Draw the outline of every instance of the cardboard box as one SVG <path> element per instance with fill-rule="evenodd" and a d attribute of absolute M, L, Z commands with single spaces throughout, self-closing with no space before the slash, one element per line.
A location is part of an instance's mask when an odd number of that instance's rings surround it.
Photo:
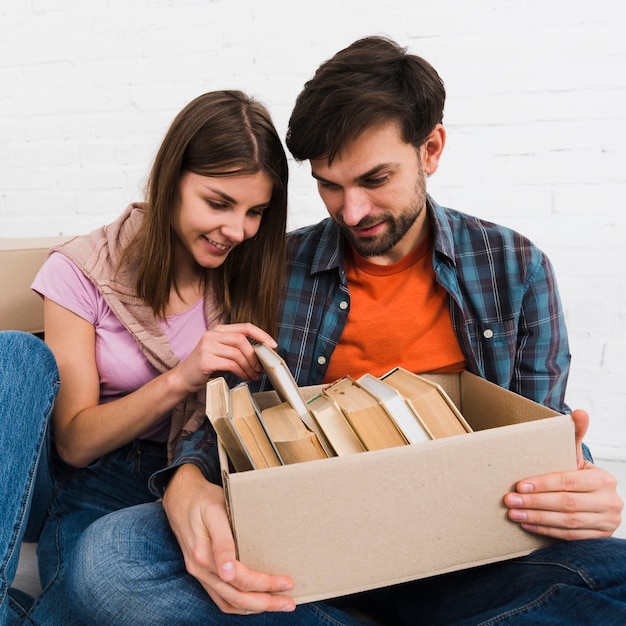
<path fill-rule="evenodd" d="M 0 330 L 22 330 L 27 332 L 38 333 L 43 332 L 43 304 L 41 298 L 30 289 L 30 285 L 46 257 L 49 248 L 64 241 L 70 237 L 60 237 L 0 239 L 0 285 L 2 292 L 0 299 Z"/>
<path fill-rule="evenodd" d="M 344 595 L 524 555 L 552 541 L 526 532 L 507 518 L 503 498 L 518 480 L 538 474 L 576 469 L 574 426 L 570 416 L 559 414 L 466 372 L 458 375 L 428 376 L 444 388 L 475 432 L 399 447 L 278 467 L 230 474 L 224 449 L 220 453 L 227 504 L 240 560 L 252 569 L 291 576 L 296 584 L 291 594 L 298 604 Z M 255 394 L 262 408 L 279 402 L 275 392 Z M 312 396 L 320 387 L 302 389 L 303 395 Z"/>

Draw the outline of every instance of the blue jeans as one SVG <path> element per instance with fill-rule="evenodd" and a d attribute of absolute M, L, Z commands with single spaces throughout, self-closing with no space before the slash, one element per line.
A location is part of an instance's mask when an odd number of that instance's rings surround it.
<path fill-rule="evenodd" d="M 155 499 L 148 489 L 147 482 L 150 475 L 166 465 L 166 450 L 165 445 L 136 440 L 103 457 L 84 468 L 75 468 L 63 463 L 52 447 L 50 466 L 53 482 L 53 492 L 46 519 L 39 539 L 37 552 L 42 591 L 16 623 L 33 623 L 39 625 L 73 626 L 84 623 L 75 615 L 66 593 L 66 579 L 72 572 L 72 553 L 79 537 L 91 523 L 110 512 L 137 504 L 151 502 Z"/>
<path fill-rule="evenodd" d="M 65 594 L 65 580 L 71 569 L 71 554 L 77 540 L 90 523 L 106 514 L 127 506 L 155 501 L 147 486 L 148 477 L 166 465 L 166 445 L 142 441 L 134 441 L 80 469 L 68 466 L 59 458 L 45 433 L 48 419 L 59 384 L 57 369 L 52 355 L 43 342 L 23 333 L 0 333 L 0 408 L 2 416 L 0 431 L 0 498 L 1 507 L 0 547 L 2 551 L 2 598 L 0 624 L 28 624 L 70 626 L 83 624 L 74 614 Z M 42 593 L 34 599 L 12 588 L 7 598 L 7 587 L 14 578 L 22 537 L 38 542 L 37 552 Z M 27 529 L 28 507 L 35 481 L 37 486 Z"/>
<path fill-rule="evenodd" d="M 47 427 L 59 384 L 59 377 L 54 357 L 43 341 L 30 334 L 14 331 L 0 332 L 0 584 L 0 624 L 5 624 L 24 598 L 20 593 L 9 589 L 17 568 L 20 546 L 25 535 L 41 456 L 45 450 Z M 45 462 L 39 475 L 45 484 L 46 474 Z M 34 523 L 31 536 L 35 540 L 38 529 Z M 47 505 L 42 492 L 42 499 L 36 501 Z"/>
<path fill-rule="evenodd" d="M 144 625 L 203 625 L 238 626 L 359 624 L 353 616 L 355 609 L 383 624 L 394 626 L 423 624 L 436 625 L 512 624 L 516 626 L 598 624 L 605 626 L 626 624 L 626 540 L 604 539 L 559 543 L 521 558 L 320 603 L 299 605 L 294 613 L 270 613 L 247 616 L 234 616 L 221 613 L 197 581 L 186 573 L 183 558 L 160 503 L 153 503 L 119 511 L 98 520 L 82 535 L 77 547 L 71 575 L 68 579 L 67 591 L 78 615 L 88 624 Z"/>

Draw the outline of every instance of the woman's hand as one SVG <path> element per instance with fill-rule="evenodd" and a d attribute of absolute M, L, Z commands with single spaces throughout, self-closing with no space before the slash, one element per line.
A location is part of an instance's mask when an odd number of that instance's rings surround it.
<path fill-rule="evenodd" d="M 264 331 L 250 323 L 219 325 L 205 332 L 189 356 L 173 370 L 182 385 L 188 387 L 188 392 L 197 391 L 205 385 L 209 378 L 228 372 L 244 380 L 257 380 L 262 369 L 250 341 L 269 343 L 274 349 L 277 345 L 275 340 Z"/>

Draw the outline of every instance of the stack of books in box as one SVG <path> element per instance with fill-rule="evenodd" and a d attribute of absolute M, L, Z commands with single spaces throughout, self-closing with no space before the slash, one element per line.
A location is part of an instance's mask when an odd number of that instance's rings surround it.
<path fill-rule="evenodd" d="M 229 390 L 224 378 L 212 379 L 207 386 L 207 415 L 214 427 L 235 471 L 239 472 L 407 445 L 471 432 L 471 428 L 441 386 L 425 378 L 398 367 L 381 377 L 366 374 L 356 379 L 346 376 L 323 388 L 320 393 L 305 401 L 284 360 L 266 344 L 256 344 L 255 350 L 282 402 L 262 410 L 258 405 L 245 382 Z"/>

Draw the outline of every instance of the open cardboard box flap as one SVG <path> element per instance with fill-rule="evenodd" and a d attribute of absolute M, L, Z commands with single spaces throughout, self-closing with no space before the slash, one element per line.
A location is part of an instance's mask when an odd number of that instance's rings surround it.
<path fill-rule="evenodd" d="M 443 387 L 476 432 L 412 445 L 230 475 L 224 450 L 220 450 L 227 504 L 240 560 L 253 569 L 290 576 L 296 584 L 291 593 L 298 604 L 343 595 L 524 555 L 550 543 L 549 539 L 528 533 L 507 518 L 502 498 L 523 477 L 576 468 L 574 426 L 571 419 L 466 372 L 459 375 L 428 376 Z M 255 395 L 261 407 L 280 401 L 274 391 Z M 303 395 L 311 397 L 320 387 L 302 389 Z"/>
<path fill-rule="evenodd" d="M 22 330 L 26 332 L 37 333 L 43 332 L 43 303 L 40 297 L 30 289 L 30 285 L 45 259 L 50 248 L 68 239 L 68 237 L 55 237 L 0 239 L 0 283 L 4 289 L 0 301 L 0 330 Z"/>

